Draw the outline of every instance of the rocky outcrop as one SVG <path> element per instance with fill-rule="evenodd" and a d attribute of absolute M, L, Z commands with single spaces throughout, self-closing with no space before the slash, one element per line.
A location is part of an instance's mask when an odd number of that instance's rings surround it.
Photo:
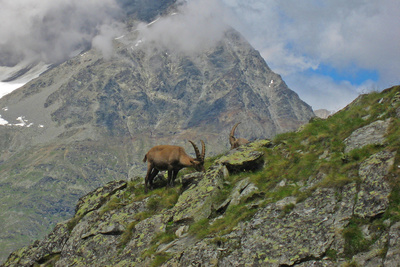
<path fill-rule="evenodd" d="M 385 178 L 390 170 L 393 166 L 396 152 L 383 151 L 373 155 L 362 163 L 359 170 L 359 176 L 362 181 L 357 197 L 357 203 L 354 208 L 354 213 L 363 218 L 369 218 L 377 216 L 383 213 L 387 209 L 389 202 L 389 197 L 391 190 L 391 188 L 388 182 Z"/>
<path fill-rule="evenodd" d="M 314 114 L 318 117 L 324 119 L 325 119 L 334 114 L 335 113 L 334 111 L 330 111 L 325 109 L 317 109 L 319 110 L 314 110 Z"/>
<path fill-rule="evenodd" d="M 393 168 L 397 153 L 384 148 L 363 160 L 357 167 L 358 178 L 339 187 L 316 186 L 323 183 L 324 175 L 318 175 L 307 180 L 293 184 L 283 180 L 277 184 L 272 193 L 296 187 L 298 192 L 302 192 L 301 197 L 287 196 L 276 201 L 266 198 L 266 192 L 259 188 L 251 175 L 260 172 L 260 157 L 265 159 L 265 153 L 273 153 L 280 148 L 267 140 L 261 140 L 232 151 L 216 160 L 206 172 L 186 175 L 182 179 L 181 192 L 166 188 L 155 189 L 153 194 L 143 195 L 143 180 L 134 184 L 122 181 L 112 182 L 81 198 L 77 206 L 75 217 L 68 221 L 58 224 L 47 238 L 11 254 L 4 266 L 27 266 L 38 264 L 61 266 L 82 265 L 101 266 L 107 265 L 130 266 L 293 266 L 341 266 L 346 263 L 358 264 L 364 266 L 396 266 L 400 255 L 398 244 L 400 225 L 390 218 L 381 221 L 382 214 L 388 210 L 391 200 L 392 185 L 387 179 Z M 218 231 L 210 231 L 205 236 L 195 232 L 213 227 L 222 221 L 228 224 L 233 210 L 243 206 L 242 212 L 254 210 L 228 230 L 224 226 Z M 179 195 L 171 208 L 162 204 L 163 198 L 160 194 L 169 190 Z M 261 170 L 268 167 L 269 162 L 263 160 Z M 235 218 L 243 215 L 233 212 Z M 354 239 L 363 238 L 354 244 Z M 239 177 L 231 181 L 229 177 Z M 228 194 L 222 193 L 231 188 Z M 249 176 L 241 178 L 243 173 Z M 283 152 L 283 158 L 288 154 Z"/>
<path fill-rule="evenodd" d="M 256 150 L 254 150 L 254 147 L 266 147 L 271 146 L 271 142 L 268 140 L 260 140 L 250 144 L 246 146 L 242 146 L 236 149 L 232 150 L 226 155 L 220 158 L 217 163 L 225 166 L 230 173 L 234 173 L 246 171 L 254 171 L 263 167 L 264 161 L 264 152 Z"/>
<path fill-rule="evenodd" d="M 387 133 L 390 123 L 391 119 L 384 120 L 386 121 L 379 120 L 372 123 L 368 125 L 358 129 L 352 133 L 349 137 L 345 139 L 344 143 L 346 144 L 345 153 L 347 153 L 354 149 L 363 147 L 364 146 L 372 144 L 377 145 L 383 145 L 385 138 L 385 134 Z"/>

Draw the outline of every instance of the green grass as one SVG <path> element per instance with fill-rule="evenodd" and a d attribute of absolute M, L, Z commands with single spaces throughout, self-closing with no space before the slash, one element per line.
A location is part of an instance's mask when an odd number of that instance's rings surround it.
<path fill-rule="evenodd" d="M 161 266 L 161 265 L 172 257 L 172 255 L 168 253 L 162 252 L 158 252 L 160 253 L 155 253 L 155 257 L 153 261 L 151 262 L 150 266 L 152 267 Z"/>
<path fill-rule="evenodd" d="M 162 252 L 156 252 L 158 248 L 161 244 L 166 244 L 171 242 L 177 238 L 176 234 L 175 236 L 175 230 L 176 232 L 178 226 L 173 224 L 172 222 L 167 225 L 165 232 L 161 232 L 155 235 L 150 243 L 150 247 L 143 252 L 141 256 L 143 259 L 150 256 L 154 255 L 154 258 L 151 264 L 151 266 L 159 266 L 166 261 L 171 258 L 172 255 L 168 254 L 170 253 Z"/>
<path fill-rule="evenodd" d="M 133 230 L 137 224 L 138 222 L 139 221 L 134 221 L 130 223 L 129 223 L 126 228 L 124 232 L 121 236 L 120 241 L 118 245 L 122 252 L 123 247 L 124 249 L 127 243 L 128 244 L 131 239 L 133 234 Z"/>
<path fill-rule="evenodd" d="M 367 251 L 369 247 L 372 243 L 366 239 L 365 238 L 362 232 L 360 225 L 360 221 L 356 219 L 353 218 L 350 222 L 348 226 L 344 229 L 342 234 L 344 238 L 345 242 L 344 247 L 344 253 L 347 258 L 351 258 L 352 256 L 357 254 L 361 252 Z"/>
<path fill-rule="evenodd" d="M 249 209 L 245 204 L 241 204 L 232 207 L 230 206 L 225 213 L 223 217 L 218 218 L 211 222 L 208 218 L 203 219 L 190 225 L 189 232 L 190 233 L 200 239 L 201 239 L 207 236 L 222 236 L 229 233 L 236 227 L 239 222 L 245 221 L 251 218 L 255 213 L 257 209 Z"/>

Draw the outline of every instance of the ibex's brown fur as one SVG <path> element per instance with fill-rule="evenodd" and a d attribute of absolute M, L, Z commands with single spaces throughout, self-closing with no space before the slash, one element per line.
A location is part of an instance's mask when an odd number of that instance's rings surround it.
<path fill-rule="evenodd" d="M 234 137 L 234 133 L 236 128 L 240 123 L 241 122 L 237 122 L 233 127 L 230 133 L 229 139 L 231 147 L 231 149 L 234 149 L 242 145 L 249 143 L 250 142 L 246 139 L 242 138 L 236 138 Z"/>
<path fill-rule="evenodd" d="M 202 151 L 201 155 L 198 148 L 192 141 L 188 140 L 193 146 L 196 154 L 196 158 L 193 158 L 186 154 L 185 149 L 179 146 L 167 145 L 162 145 L 156 146 L 150 149 L 144 157 L 143 162 L 148 162 L 148 168 L 147 173 L 145 179 L 145 191 L 147 192 L 148 188 L 152 189 L 152 185 L 154 177 L 158 174 L 159 171 L 168 170 L 168 179 L 167 186 L 173 186 L 174 182 L 178 173 L 182 168 L 189 167 L 194 167 L 198 171 L 204 171 L 205 144 L 201 139 L 202 147 Z"/>

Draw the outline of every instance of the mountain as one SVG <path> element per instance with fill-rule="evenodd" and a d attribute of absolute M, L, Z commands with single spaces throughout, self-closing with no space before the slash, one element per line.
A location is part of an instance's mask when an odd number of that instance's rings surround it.
<path fill-rule="evenodd" d="M 146 152 L 155 144 L 176 144 L 184 147 L 189 154 L 194 154 L 188 139 L 198 143 L 202 140 L 206 142 L 207 157 L 219 154 L 229 149 L 228 135 L 235 122 L 241 122 L 235 134 L 251 140 L 269 138 L 279 133 L 295 130 L 314 116 L 310 106 L 303 102 L 296 93 L 290 90 L 278 74 L 273 73 L 258 52 L 234 29 L 226 29 L 218 42 L 202 51 L 190 54 L 142 39 L 138 27 L 144 24 L 134 17 L 127 21 L 131 30 L 113 41 L 113 54 L 108 57 L 94 48 L 83 52 L 67 61 L 54 65 L 38 77 L 12 93 L 0 99 L 0 116 L 9 123 L 0 126 L 0 200 L 2 204 L 0 219 L 0 243 L 3 258 L 12 250 L 44 235 L 57 223 L 74 215 L 74 206 L 80 197 L 110 181 L 131 179 L 137 176 L 143 177 L 147 165 L 141 161 Z M 153 5 L 145 17 L 148 22 L 158 14 L 172 16 L 166 4 L 170 1 L 163 1 L 164 5 Z M 153 21 L 144 27 L 153 27 L 161 21 Z"/>
<path fill-rule="evenodd" d="M 74 218 L 58 223 L 47 237 L 12 253 L 3 266 L 69 266 L 73 265 L 86 266 L 397 266 L 400 259 L 400 189 L 399 178 L 400 85 L 380 92 L 361 96 L 344 109 L 325 119 L 315 118 L 297 131 L 278 135 L 272 140 L 259 140 L 208 160 L 206 172 L 186 174 L 178 185 L 172 188 L 165 188 L 165 181 L 159 180 L 157 189 L 144 193 L 143 179 L 112 181 L 81 197 L 76 207 Z"/>
<path fill-rule="evenodd" d="M 334 111 L 330 111 L 325 109 L 317 109 L 319 110 L 314 110 L 314 114 L 318 117 L 325 119 L 329 117 L 330 116 L 335 113 Z"/>

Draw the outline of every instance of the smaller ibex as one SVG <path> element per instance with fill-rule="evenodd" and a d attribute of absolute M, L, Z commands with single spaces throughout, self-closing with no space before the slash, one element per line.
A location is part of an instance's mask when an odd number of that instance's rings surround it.
<path fill-rule="evenodd" d="M 236 127 L 242 122 L 237 122 L 233 127 L 230 133 L 229 139 L 231 147 L 231 149 L 234 149 L 242 145 L 249 143 L 250 142 L 246 139 L 242 138 L 236 138 L 235 139 L 234 134 Z"/>
<path fill-rule="evenodd" d="M 201 155 L 198 148 L 192 141 L 188 140 L 193 146 L 196 154 L 196 158 L 193 158 L 187 155 L 183 147 L 171 145 L 161 145 L 155 146 L 148 151 L 143 160 L 143 162 L 148 162 L 148 168 L 147 173 L 145 179 L 145 192 L 147 192 L 148 188 L 152 189 L 153 181 L 154 177 L 158 174 L 159 171 L 168 170 L 168 177 L 167 186 L 173 186 L 174 182 L 178 173 L 182 168 L 189 167 L 194 167 L 198 171 L 205 171 L 204 167 L 205 149 L 205 144 L 201 139 L 202 147 L 202 151 Z"/>

